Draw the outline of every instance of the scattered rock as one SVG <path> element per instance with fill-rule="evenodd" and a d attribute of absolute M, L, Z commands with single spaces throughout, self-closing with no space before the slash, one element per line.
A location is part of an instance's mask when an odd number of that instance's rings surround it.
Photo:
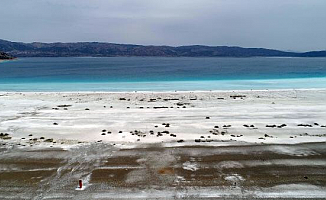
<path fill-rule="evenodd" d="M 288 125 L 284 124 L 282 124 L 276 127 L 281 128 L 282 128 Z"/>
<path fill-rule="evenodd" d="M 59 107 L 60 109 L 60 107 L 64 108 L 67 107 L 71 107 L 73 105 L 60 105 L 56 106 Z"/>
<path fill-rule="evenodd" d="M 243 95 L 232 95 L 229 97 L 235 99 L 238 98 L 245 98 L 247 96 Z"/>
<path fill-rule="evenodd" d="M 299 124 L 296 126 L 308 127 L 312 127 L 312 125 L 308 124 Z"/>
<path fill-rule="evenodd" d="M 43 141 L 45 142 L 53 142 L 53 141 L 52 137 L 51 139 L 47 139 Z"/>

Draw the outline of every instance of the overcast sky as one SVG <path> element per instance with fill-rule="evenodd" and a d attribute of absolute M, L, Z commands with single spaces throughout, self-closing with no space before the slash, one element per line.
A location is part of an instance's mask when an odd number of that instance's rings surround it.
<path fill-rule="evenodd" d="M 302 51 L 326 49 L 326 0 L 0 0 L 0 39 L 15 41 L 30 42 L 36 41 L 45 42 L 59 42 L 96 41 L 102 42 L 163 45 L 170 45 L 174 46 L 198 44 L 209 45 L 222 45 L 252 47 L 262 47 L 286 50 Z"/>

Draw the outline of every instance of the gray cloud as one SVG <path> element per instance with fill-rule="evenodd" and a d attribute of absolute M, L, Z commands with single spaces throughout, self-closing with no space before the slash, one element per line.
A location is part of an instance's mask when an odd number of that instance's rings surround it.
<path fill-rule="evenodd" d="M 104 42 L 164 45 L 186 45 L 193 44 L 216 45 L 231 45 L 249 47 L 263 47 L 298 51 L 326 49 L 326 28 L 325 24 L 326 18 L 326 0 L 320 0 L 68 0 L 1 0 L 0 15 L 0 38 L 9 40 L 29 42 L 33 41 L 50 42 L 102 41 Z"/>

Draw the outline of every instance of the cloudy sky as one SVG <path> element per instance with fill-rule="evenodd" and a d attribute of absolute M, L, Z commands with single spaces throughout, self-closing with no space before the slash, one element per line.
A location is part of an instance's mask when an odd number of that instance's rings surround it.
<path fill-rule="evenodd" d="M 28 42 L 36 41 L 45 42 L 58 42 L 96 41 L 103 42 L 163 45 L 170 45 L 174 46 L 195 44 L 240 46 L 247 47 L 262 47 L 298 51 L 317 50 L 326 49 L 326 0 L 1 0 L 0 11 L 0 39 Z"/>

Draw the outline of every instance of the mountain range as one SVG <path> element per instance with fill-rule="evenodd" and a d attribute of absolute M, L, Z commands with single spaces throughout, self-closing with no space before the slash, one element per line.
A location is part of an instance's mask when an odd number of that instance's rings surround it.
<path fill-rule="evenodd" d="M 45 43 L 35 42 L 31 43 L 13 42 L 5 40 L 0 40 L 0 50 L 16 57 L 80 57 L 84 56 L 101 57 L 132 56 L 151 56 L 174 57 L 326 57 L 326 51 L 292 52 L 261 48 L 248 48 L 224 46 L 205 46 L 201 45 L 183 46 L 174 47 L 170 46 L 150 46 L 126 44 L 105 43 L 95 42 L 60 43 Z"/>

